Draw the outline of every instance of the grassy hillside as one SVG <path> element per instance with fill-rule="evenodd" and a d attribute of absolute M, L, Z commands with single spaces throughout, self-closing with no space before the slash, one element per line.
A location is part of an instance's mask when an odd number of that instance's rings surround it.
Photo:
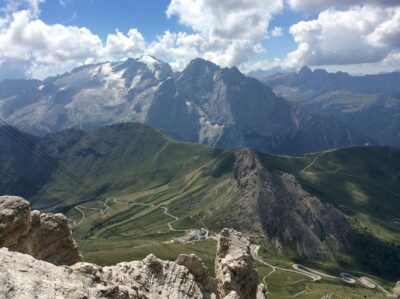
<path fill-rule="evenodd" d="M 39 150 L 32 150 L 2 131 L 1 139 L 8 141 L 0 146 L 0 162 L 3 169 L 14 172 L 14 177 L 2 173 L 0 180 L 0 192 L 26 196 L 37 209 L 64 212 L 74 225 L 74 234 L 86 259 L 104 265 L 126 260 L 142 258 L 151 252 L 163 258 L 175 259 L 179 253 L 195 253 L 201 256 L 209 267 L 213 268 L 215 241 L 209 240 L 188 245 L 170 243 L 171 239 L 185 235 L 188 230 L 203 227 L 217 231 L 226 224 L 220 220 L 229 218 L 232 206 L 240 197 L 233 174 L 236 153 L 194 144 L 176 142 L 169 139 L 159 132 L 143 125 L 135 124 L 121 124 L 102 128 L 86 133 L 75 130 L 69 130 L 39 138 L 27 137 Z M 342 269 L 353 273 L 361 270 L 360 276 L 376 272 L 379 277 L 395 280 L 398 269 L 389 269 L 392 273 L 381 273 L 393 261 L 392 268 L 398 263 L 400 236 L 400 150 L 382 147 L 354 147 L 295 157 L 260 154 L 264 166 L 271 172 L 281 171 L 293 174 L 307 191 L 342 211 L 356 230 L 372 237 L 369 247 L 348 255 L 341 253 L 333 260 L 317 264 L 302 260 L 301 262 L 321 271 L 338 273 Z M 329 290 L 337 290 L 336 294 L 352 294 L 350 298 L 380 298 L 381 293 L 356 286 L 348 286 L 334 279 L 325 279 L 321 282 L 314 283 L 295 273 L 278 271 L 265 278 L 271 286 L 272 298 L 285 298 L 296 295 L 296 298 L 319 298 Z M 296 256 L 283 256 L 273 252 L 265 251 L 264 256 L 270 263 L 290 269 L 292 262 L 299 261 Z M 263 277 L 271 272 L 270 268 L 260 264 L 259 270 Z M 45 153 L 50 162 L 38 153 Z M 380 281 L 387 288 L 393 286 Z M 364 256 L 364 249 L 371 255 Z M 360 246 L 366 245 L 360 241 Z"/>
<path fill-rule="evenodd" d="M 400 206 L 400 150 L 386 147 L 352 147 L 308 155 L 301 157 L 283 157 L 267 155 L 263 155 L 263 161 L 268 168 L 288 172 L 296 176 L 306 190 L 326 202 L 333 204 L 354 220 L 357 225 L 364 228 L 382 240 L 399 244 L 399 225 L 396 220 L 399 216 Z"/>

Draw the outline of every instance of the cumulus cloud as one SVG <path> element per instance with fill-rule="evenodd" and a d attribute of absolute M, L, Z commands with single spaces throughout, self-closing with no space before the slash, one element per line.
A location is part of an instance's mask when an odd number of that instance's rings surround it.
<path fill-rule="evenodd" d="M 304 65 L 317 66 L 366 64 L 370 63 L 388 66 L 400 65 L 400 7 L 397 0 L 286 0 L 292 9 L 307 11 L 320 11 L 315 19 L 298 23 L 291 26 L 289 31 L 297 45 L 297 49 L 287 55 L 286 59 L 256 60 L 257 55 L 267 50 L 260 44 L 270 36 L 275 37 L 283 36 L 284 28 L 280 27 L 268 28 L 271 18 L 283 11 L 284 0 L 231 0 L 227 1 L 203 0 L 171 0 L 166 12 L 167 17 L 176 17 L 180 23 L 191 28 L 190 33 L 166 31 L 152 41 L 146 41 L 140 32 L 134 27 L 127 32 L 122 32 L 117 29 L 103 40 L 87 28 L 57 24 L 47 24 L 40 19 L 40 4 L 46 0 L 3 0 L 4 5 L 0 10 L 0 72 L 7 72 L 9 76 L 20 76 L 43 77 L 68 70 L 83 63 L 91 63 L 108 60 L 119 60 L 144 54 L 150 54 L 169 61 L 175 70 L 180 70 L 193 58 L 200 57 L 210 60 L 222 66 L 238 66 L 244 71 L 282 67 L 290 68 Z"/>
<path fill-rule="evenodd" d="M 182 32 L 176 33 L 166 31 L 163 35 L 158 37 L 158 40 L 150 43 L 145 53 L 158 57 L 164 58 L 171 61 L 170 63 L 173 69 L 180 70 L 192 59 L 199 57 L 212 61 L 222 66 L 230 66 L 242 64 L 255 55 L 264 51 L 264 49 L 260 44 L 250 40 L 230 40 L 218 38 L 209 39 L 201 34 L 198 33 L 190 34 Z"/>
<path fill-rule="evenodd" d="M 288 54 L 285 63 L 290 66 L 312 65 L 338 65 L 362 63 L 373 63 L 381 61 L 395 49 L 400 48 L 400 7 L 355 6 L 347 10 L 342 11 L 333 9 L 329 9 L 320 13 L 316 19 L 297 23 L 290 28 L 290 32 L 298 46 L 296 50 Z"/>
<path fill-rule="evenodd" d="M 104 48 L 102 57 L 105 57 L 117 59 L 121 59 L 129 57 L 134 57 L 140 55 L 145 49 L 146 44 L 144 38 L 140 32 L 135 28 L 131 28 L 126 35 L 122 33 L 118 30 L 116 30 L 115 34 L 109 34 L 107 37 L 106 44 Z"/>
<path fill-rule="evenodd" d="M 288 0 L 289 5 L 292 9 L 297 10 L 309 12 L 321 11 L 330 8 L 348 8 L 352 6 L 370 4 L 382 6 L 396 6 L 400 5 L 399 0 Z"/>
<path fill-rule="evenodd" d="M 383 65 L 386 66 L 394 66 L 399 72 L 400 68 L 400 50 L 395 50 L 388 54 L 383 61 Z"/>
<path fill-rule="evenodd" d="M 269 22 L 273 15 L 281 11 L 283 7 L 283 1 L 277 0 L 234 0 L 226 1 L 204 0 L 172 0 L 167 10 L 167 16 L 177 15 L 181 23 L 191 27 L 196 31 L 210 36 L 231 39 L 245 39 L 249 40 L 258 39 L 265 37 Z"/>
<path fill-rule="evenodd" d="M 176 68 L 180 68 L 190 60 L 196 57 L 202 57 L 224 66 L 239 65 L 247 61 L 259 53 L 265 51 L 260 42 L 268 36 L 268 25 L 273 15 L 283 11 L 283 0 L 238 0 L 224 1 L 202 0 L 172 0 L 166 12 L 168 17 L 177 16 L 180 23 L 190 27 L 195 32 L 191 34 L 182 33 L 176 34 L 167 33 L 152 45 L 152 51 L 157 54 L 156 49 L 173 54 L 174 60 L 172 64 Z"/>
<path fill-rule="evenodd" d="M 0 60 L 5 60 L 16 59 L 29 61 L 34 64 L 34 63 L 46 65 L 57 65 L 59 62 L 64 64 L 70 62 L 82 61 L 91 56 L 96 56 L 99 48 L 102 46 L 100 38 L 96 35 L 92 34 L 88 29 L 75 27 L 76 26 L 48 25 L 38 19 L 32 19 L 31 13 L 25 10 L 13 14 L 11 23 L 5 28 L 0 31 Z"/>
<path fill-rule="evenodd" d="M 271 35 L 274 37 L 278 37 L 283 36 L 284 32 L 284 28 L 282 27 L 274 27 L 271 32 Z"/>
<path fill-rule="evenodd" d="M 25 78 L 31 66 L 29 62 L 29 61 L 22 60 L 16 59 L 9 59 L 0 64 L 0 80 L 7 79 L 16 79 Z"/>
<path fill-rule="evenodd" d="M 38 77 L 44 77 L 51 74 L 64 71 L 83 63 L 89 63 L 107 60 L 117 60 L 129 57 L 136 57 L 143 54 L 151 54 L 169 60 L 174 69 L 181 69 L 193 58 L 202 57 L 224 66 L 230 66 L 242 64 L 265 50 L 259 42 L 268 36 L 268 25 L 273 15 L 280 12 L 283 8 L 283 0 L 238 0 L 224 1 L 202 0 L 171 0 L 166 13 L 169 17 L 177 16 L 179 22 L 191 28 L 193 33 L 166 31 L 155 40 L 147 43 L 141 33 L 135 28 L 130 29 L 126 34 L 117 30 L 113 34 L 109 34 L 104 42 L 86 27 L 68 26 L 59 24 L 49 25 L 40 20 L 40 3 L 46 0 L 8 0 L 3 10 L 4 17 L 0 19 L 0 65 L 7 66 L 8 62 L 18 60 L 22 67 L 18 67 L 18 75 L 24 70 L 29 76 Z M 273 32 L 279 35 L 279 28 Z M 66 0 L 60 3 L 65 4 Z"/>
<path fill-rule="evenodd" d="M 7 24 L 0 28 L 0 61 L 3 69 L 13 61 L 18 61 L 20 66 L 24 60 L 26 66 L 30 66 L 30 69 L 25 69 L 25 73 L 30 76 L 37 77 L 43 77 L 54 73 L 55 69 L 59 72 L 69 69 L 85 62 L 92 62 L 104 60 L 121 59 L 142 54 L 145 48 L 145 42 L 143 37 L 137 29 L 131 29 L 126 35 L 117 30 L 114 34 L 109 34 L 105 43 L 103 43 L 99 36 L 93 33 L 88 29 L 84 27 L 66 26 L 60 24 L 50 25 L 45 23 L 36 16 L 35 10 L 28 9 L 12 13 Z M 21 73 L 21 66 L 14 73 L 20 75 Z"/>

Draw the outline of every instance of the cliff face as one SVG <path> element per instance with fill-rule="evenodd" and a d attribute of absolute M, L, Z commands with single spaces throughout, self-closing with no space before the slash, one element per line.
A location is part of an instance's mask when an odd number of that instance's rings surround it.
<path fill-rule="evenodd" d="M 10 250 L 28 254 L 38 259 L 50 262 L 56 265 L 70 265 L 82 260 L 82 256 L 80 254 L 76 244 L 72 237 L 71 231 L 65 216 L 61 214 L 48 214 L 30 210 L 29 202 L 20 197 L 10 196 L 2 196 L 0 199 L 0 247 L 8 247 Z"/>
<path fill-rule="evenodd" d="M 203 262 L 195 255 L 180 255 L 175 262 L 161 260 L 151 254 L 141 261 L 124 262 L 113 266 L 101 267 L 94 264 L 79 262 L 69 266 L 58 266 L 54 264 L 70 264 L 82 259 L 71 236 L 67 221 L 64 215 L 42 214 L 37 211 L 30 212 L 29 203 L 22 198 L 7 196 L 0 198 L 0 234 L 1 246 L 10 248 L 0 248 L 0 297 L 9 299 L 26 298 L 104 298 L 116 299 L 135 298 L 139 299 L 177 298 L 234 298 L 238 299 L 265 298 L 265 286 L 257 286 L 258 278 L 254 261 L 250 253 L 250 243 L 237 231 L 224 229 L 219 236 L 216 263 L 216 278 L 211 277 Z"/>
<path fill-rule="evenodd" d="M 301 254 L 312 258 L 324 258 L 329 257 L 331 248 L 344 248 L 348 246 L 352 231 L 351 226 L 340 211 L 328 204 L 324 204 L 317 198 L 312 196 L 303 189 L 295 177 L 287 173 L 271 171 L 265 168 L 257 154 L 251 151 L 240 152 L 234 167 L 234 173 L 237 185 L 243 195 L 235 208 L 237 215 L 238 227 L 246 227 L 251 231 L 257 231 L 259 236 L 263 236 L 270 244 L 274 244 L 279 248 L 284 245 L 291 246 Z"/>

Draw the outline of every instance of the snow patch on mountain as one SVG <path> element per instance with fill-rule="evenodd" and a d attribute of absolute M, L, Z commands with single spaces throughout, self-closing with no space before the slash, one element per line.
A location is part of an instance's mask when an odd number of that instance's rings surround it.
<path fill-rule="evenodd" d="M 139 75 L 136 75 L 133 79 L 131 83 L 130 88 L 131 89 L 135 88 L 137 84 L 141 81 L 142 77 L 142 74 L 137 74 Z"/>
<path fill-rule="evenodd" d="M 199 120 L 200 125 L 201 125 L 199 133 L 199 142 L 201 143 L 205 143 L 210 145 L 215 146 L 218 141 L 222 135 L 224 129 L 224 125 L 220 125 L 216 123 L 214 124 L 213 124 L 208 120 L 204 117 L 200 117 Z"/>

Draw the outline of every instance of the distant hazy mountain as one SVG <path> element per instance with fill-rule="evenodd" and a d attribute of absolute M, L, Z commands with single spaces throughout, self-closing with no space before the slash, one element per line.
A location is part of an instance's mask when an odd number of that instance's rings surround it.
<path fill-rule="evenodd" d="M 279 95 L 290 101 L 300 104 L 312 111 L 317 113 L 330 114 L 356 129 L 364 135 L 387 145 L 400 146 L 400 72 L 354 77 L 342 72 L 331 73 L 321 70 L 312 71 L 305 66 L 297 73 L 284 73 L 272 75 L 261 80 Z"/>
<path fill-rule="evenodd" d="M 249 76 L 252 77 L 259 79 L 262 79 L 268 76 L 273 75 L 279 73 L 287 73 L 296 71 L 296 69 L 284 69 L 280 67 L 274 67 L 274 68 L 266 70 L 262 70 L 252 71 L 246 74 Z"/>
<path fill-rule="evenodd" d="M 301 153 L 337 147 L 368 143 L 369 140 L 337 120 L 313 114 L 276 96 L 270 89 L 256 79 L 245 76 L 236 68 L 221 68 L 211 62 L 200 59 L 193 60 L 182 72 L 174 73 L 168 64 L 149 56 L 144 56 L 138 59 L 129 59 L 123 62 L 98 64 L 83 66 L 61 76 L 49 78 L 42 81 L 35 80 L 21 81 L 7 80 L 0 83 L 0 117 L 22 130 L 39 135 L 68 128 L 77 128 L 88 130 L 104 125 L 131 121 L 145 123 L 162 130 L 177 139 L 226 148 L 251 148 L 266 152 L 293 153 Z M 299 138 L 308 141 L 302 143 Z"/>

